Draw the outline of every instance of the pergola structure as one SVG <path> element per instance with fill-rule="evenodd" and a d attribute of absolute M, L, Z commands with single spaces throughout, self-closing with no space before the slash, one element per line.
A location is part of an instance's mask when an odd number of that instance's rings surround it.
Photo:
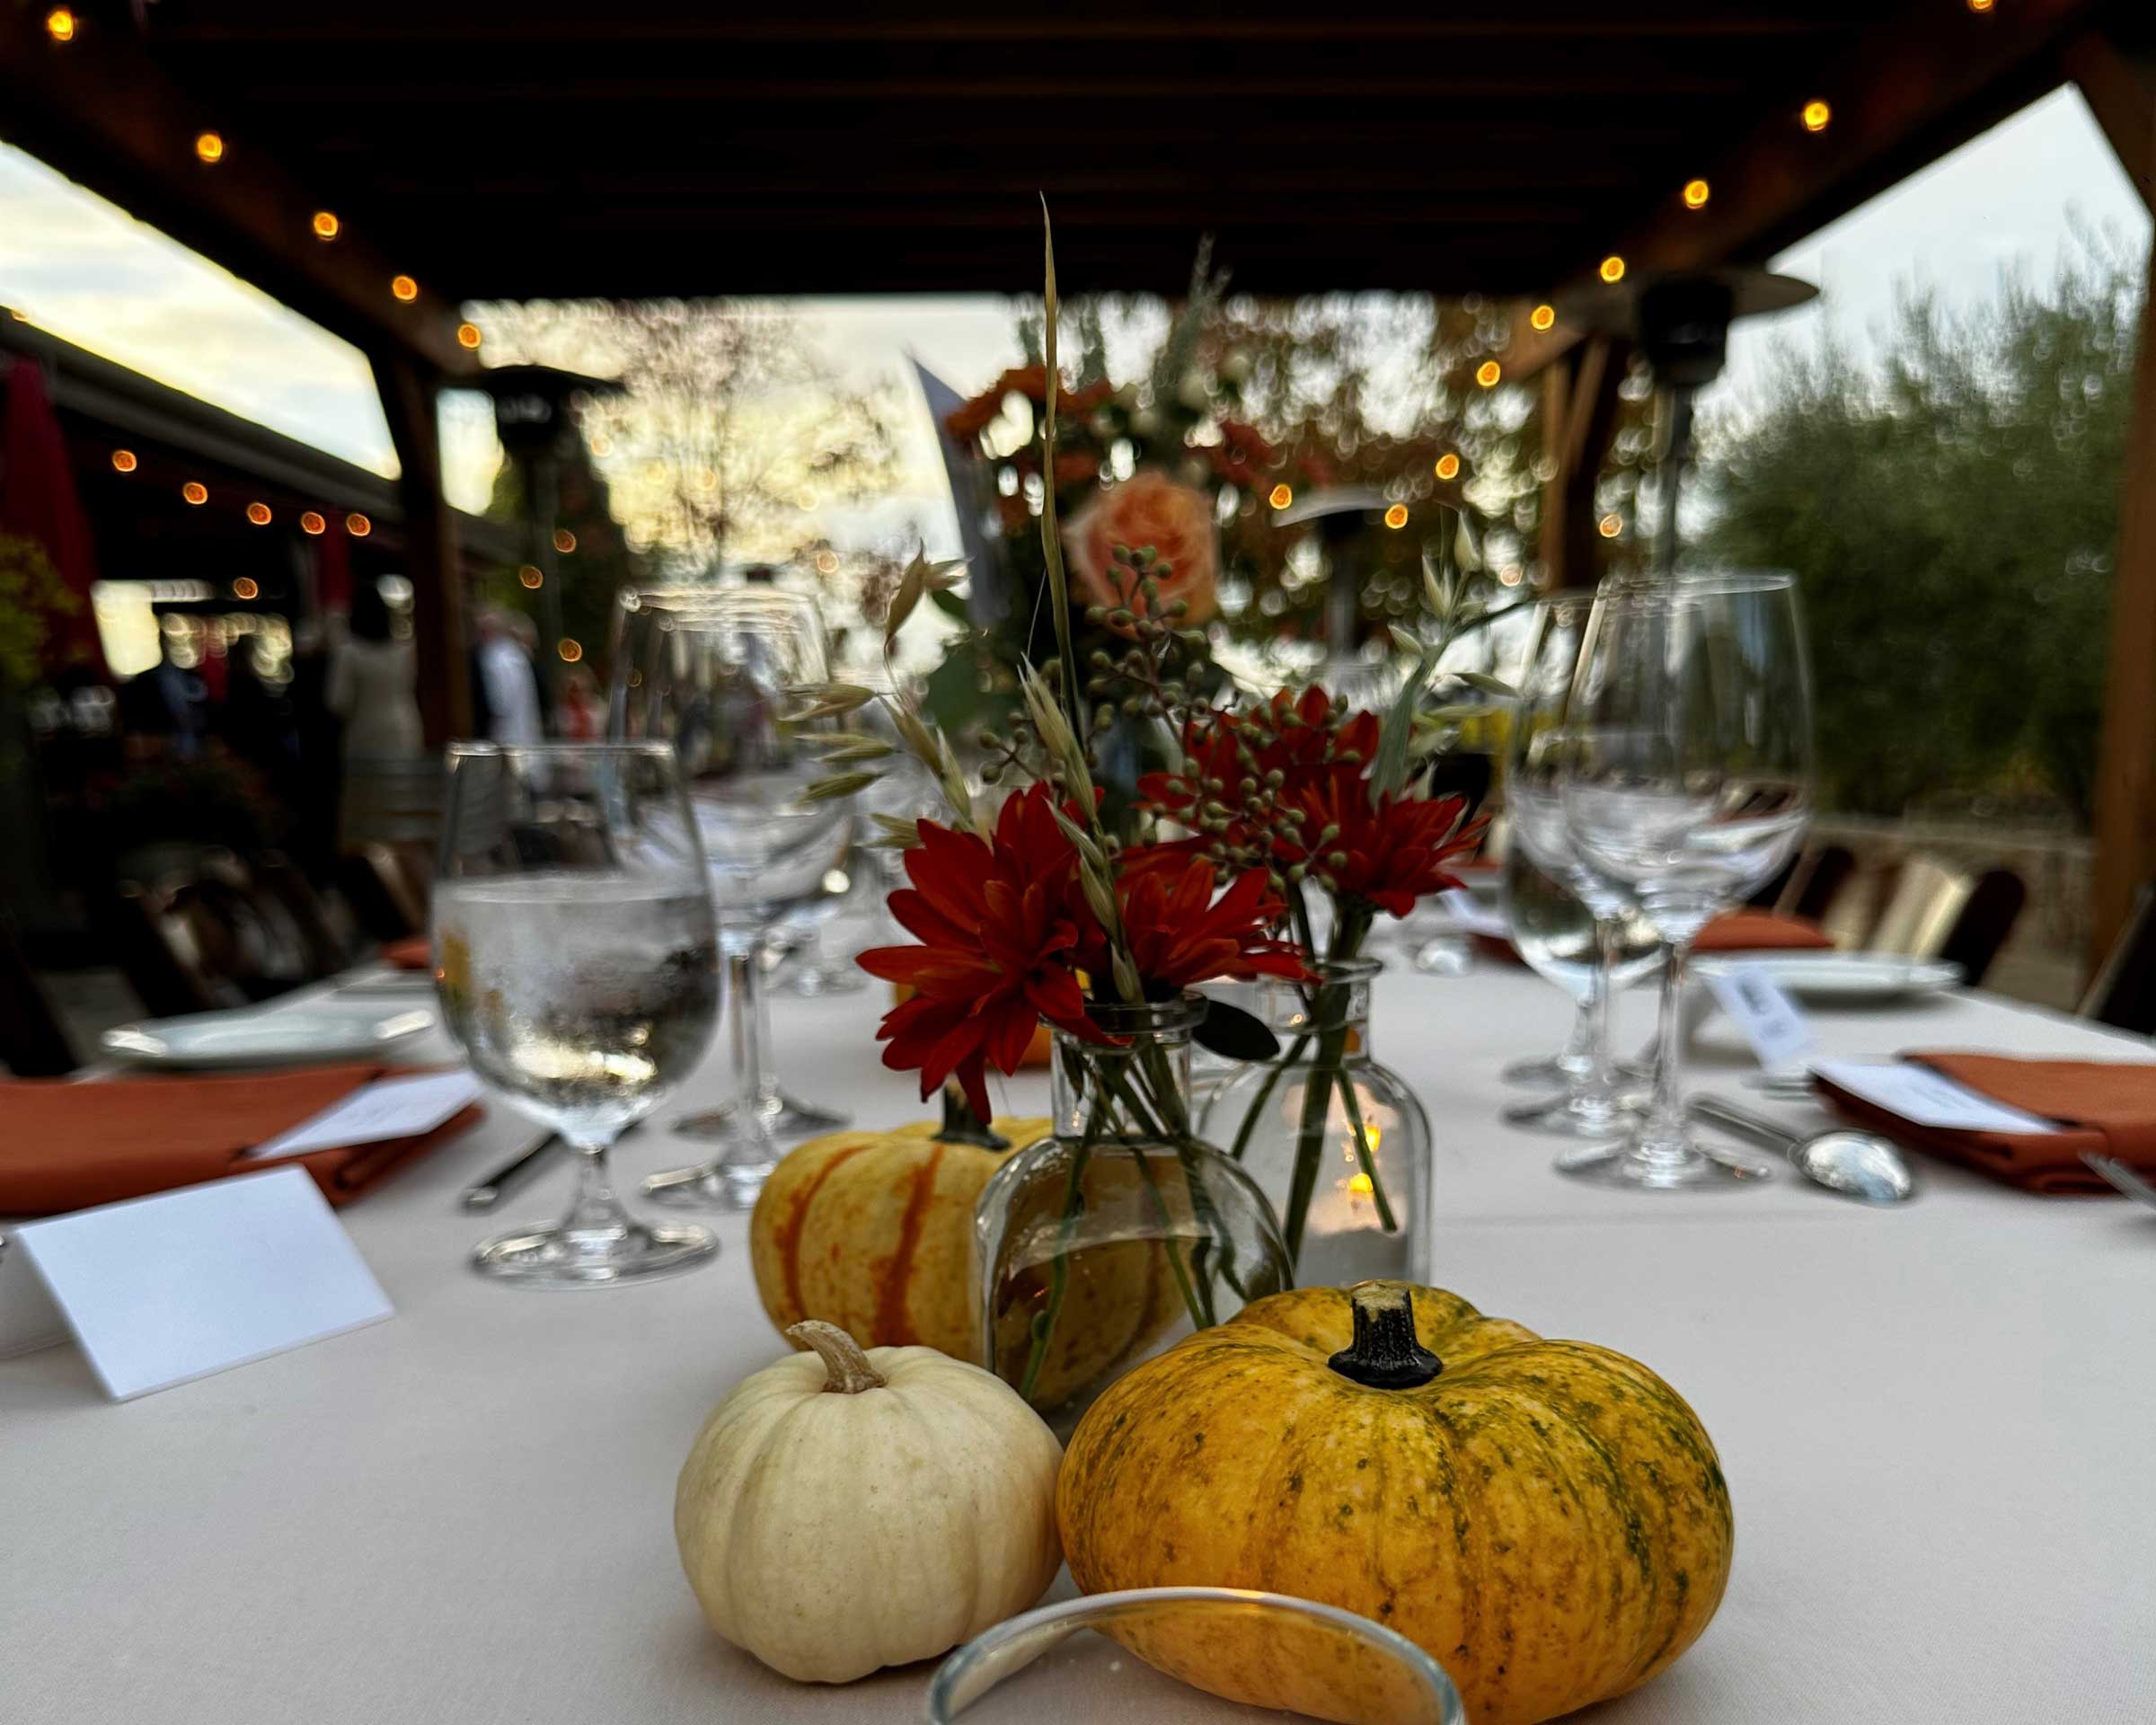
<path fill-rule="evenodd" d="M 432 394 L 482 363 L 455 309 L 467 298 L 1027 289 L 1038 275 L 1038 191 L 1053 204 L 1064 287 L 1179 290 L 1199 232 L 1253 294 L 1376 288 L 1518 296 L 1507 374 L 1543 378 L 1555 473 L 1544 500 L 1544 562 L 1560 579 L 1592 574 L 1591 491 L 1605 450 L 1623 345 L 1537 311 L 1576 304 L 1619 270 L 1630 283 L 1712 265 L 1761 261 L 2069 79 L 2079 83 L 2143 194 L 2156 202 L 2156 7 L 2139 0 L 1105 0 L 1079 8 L 959 0 L 813 0 L 797 10 L 721 0 L 0 0 L 0 126 L 10 138 L 358 344 L 372 358 L 400 455 L 435 727 L 454 730 L 465 716 L 452 512 L 442 503 Z M 2095 942 L 2107 944 L 2156 861 L 2156 344 L 2144 339 L 2119 551 L 2100 782 Z"/>

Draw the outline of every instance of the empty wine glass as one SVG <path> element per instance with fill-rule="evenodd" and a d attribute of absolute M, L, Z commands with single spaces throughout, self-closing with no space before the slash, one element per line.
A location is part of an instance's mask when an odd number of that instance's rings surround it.
<path fill-rule="evenodd" d="M 701 846 L 673 751 L 664 745 L 555 744 L 513 748 L 460 743 L 450 748 L 440 870 L 432 901 L 433 950 L 444 1022 L 488 1089 L 518 1110 L 554 1129 L 580 1154 L 578 1196 L 558 1226 L 518 1229 L 482 1243 L 473 1259 L 482 1273 L 539 1287 L 604 1285 L 678 1270 L 713 1257 L 717 1242 L 702 1226 L 646 1226 L 624 1211 L 606 1174 L 607 1148 L 627 1126 L 656 1109 L 708 1051 L 719 1008 L 717 936 Z"/>
<path fill-rule="evenodd" d="M 1808 820 L 1811 802 L 1811 703 L 1807 654 L 1790 575 L 1702 572 L 1650 585 L 1606 582 L 1592 611 L 1575 675 L 1558 775 L 1565 827 L 1583 862 L 1625 891 L 1669 946 L 1662 995 L 1655 1096 L 1648 1117 L 1630 1142 L 1568 1150 L 1557 1160 L 1562 1172 L 1607 1183 L 1664 1190 L 1767 1177 L 1766 1166 L 1696 1143 L 1685 1129 L 1680 1082 L 1681 999 L 1690 947 L 1707 921 L 1772 876 L 1797 849 Z"/>
<path fill-rule="evenodd" d="M 815 740 L 839 729 L 835 717 L 810 717 L 801 692 L 828 680 L 828 650 L 814 601 L 805 595 L 761 587 L 736 588 L 658 588 L 624 593 L 618 611 L 610 727 L 615 735 L 667 740 L 676 747 L 706 855 L 734 1019 L 736 1100 L 729 1108 L 677 1121 L 676 1130 L 726 1140 L 712 1162 L 653 1175 L 644 1188 L 656 1201 L 701 1208 L 748 1208 L 780 1154 L 773 1120 L 782 1104 L 767 1073 L 767 1037 L 762 955 L 773 930 L 789 912 L 822 896 L 825 880 L 853 843 L 854 817 L 847 800 L 808 801 L 808 787 L 832 773 Z"/>
<path fill-rule="evenodd" d="M 1563 1094 L 1507 1109 L 1505 1118 L 1512 1123 L 1606 1140 L 1624 1126 L 1626 1109 L 1642 1099 L 1612 1059 L 1607 1040 L 1611 992 L 1648 974 L 1659 956 L 1659 936 L 1621 892 L 1583 862 L 1566 827 L 1558 786 L 1571 688 L 1595 596 L 1586 591 L 1558 593 L 1538 601 L 1529 622 L 1528 644 L 1510 729 L 1505 782 L 1510 826 L 1503 882 L 1506 914 L 1515 948 L 1524 962 L 1574 999 L 1575 1026 L 1566 1048 L 1551 1061 L 1564 1085 Z"/>

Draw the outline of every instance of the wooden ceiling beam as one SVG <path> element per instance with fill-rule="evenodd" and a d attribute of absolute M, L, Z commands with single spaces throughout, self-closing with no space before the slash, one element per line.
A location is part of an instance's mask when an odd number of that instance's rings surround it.
<path fill-rule="evenodd" d="M 2123 12 L 2099 30 L 2092 31 L 2068 44 L 2062 55 L 2063 68 L 2076 82 L 2121 163 L 2151 210 L 2156 213 L 2156 22 L 2143 16 L 2130 22 Z"/>
<path fill-rule="evenodd" d="M 474 373 L 478 362 L 456 341 L 457 311 L 421 281 L 411 303 L 394 298 L 391 279 L 409 266 L 381 252 L 363 230 L 348 223 L 332 243 L 316 238 L 310 225 L 318 203 L 268 154 L 255 151 L 212 111 L 177 90 L 150 61 L 125 27 L 91 20 L 66 44 L 53 42 L 41 26 L 42 8 L 0 5 L 0 122 L 7 136 L 95 192 L 253 282 L 304 314 L 363 348 L 410 353 L 442 374 Z M 197 159 L 196 138 L 212 129 L 226 140 L 225 154 L 213 167 Z"/>

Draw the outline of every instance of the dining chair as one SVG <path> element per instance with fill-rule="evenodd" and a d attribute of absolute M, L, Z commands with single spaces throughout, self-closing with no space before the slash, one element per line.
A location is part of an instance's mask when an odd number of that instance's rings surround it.
<path fill-rule="evenodd" d="M 24 954 L 13 919 L 0 907 L 0 1064 L 18 1078 L 54 1077 L 70 1073 L 79 1065 L 65 1027 Z"/>
<path fill-rule="evenodd" d="M 425 881 L 418 879 L 396 849 L 384 842 L 369 842 L 347 852 L 340 862 L 336 884 L 363 932 L 374 942 L 386 943 L 410 937 L 427 927 Z"/>
<path fill-rule="evenodd" d="M 1869 951 L 1931 958 L 1941 949 L 1976 885 L 1971 877 L 1921 854 L 1904 860 L 1863 944 Z"/>
<path fill-rule="evenodd" d="M 1794 895 L 1784 907 L 1789 914 L 1816 922 L 1825 918 L 1856 871 L 1855 854 L 1846 846 L 1832 843 L 1809 854 L 1806 870 L 1792 883 Z"/>
<path fill-rule="evenodd" d="M 1965 986 L 1979 985 L 2008 940 L 2028 899 L 2028 889 L 2019 875 L 2010 869 L 1993 868 L 1977 878 L 1944 939 L 1931 956 L 1960 966 Z"/>
<path fill-rule="evenodd" d="M 109 933 L 118 966 L 146 1011 L 155 1017 L 229 1008 L 271 997 L 314 978 L 304 937 L 290 915 L 258 886 L 243 862 L 229 852 L 210 852 L 151 881 L 121 880 L 115 889 Z"/>
<path fill-rule="evenodd" d="M 2156 881 L 2143 886 L 2125 927 L 2095 974 L 2076 1009 L 2078 1016 L 2143 1036 L 2156 1036 Z"/>

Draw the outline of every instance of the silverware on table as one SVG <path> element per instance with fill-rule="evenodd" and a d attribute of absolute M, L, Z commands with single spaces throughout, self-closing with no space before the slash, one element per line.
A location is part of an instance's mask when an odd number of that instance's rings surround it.
<path fill-rule="evenodd" d="M 549 1134 L 530 1148 L 462 1192 L 461 1207 L 468 1210 L 490 1209 L 501 1198 L 528 1181 L 552 1153 L 565 1146 L 565 1141 L 559 1133 Z"/>
<path fill-rule="evenodd" d="M 1780 1151 L 1802 1175 L 1829 1190 L 1872 1204 L 1887 1205 L 1904 1201 L 1914 1195 L 1916 1181 L 1903 1155 L 1890 1141 L 1875 1134 L 1839 1128 L 1807 1136 L 1789 1131 L 1778 1123 L 1713 1096 L 1700 1095 L 1688 1099 L 1687 1111 L 1697 1119 L 1728 1129 Z"/>
<path fill-rule="evenodd" d="M 2121 1193 L 2152 1208 L 2156 1208 L 2156 1185 L 2117 1159 L 2092 1151 L 2082 1151 L 2081 1159 L 2107 1182 Z"/>

